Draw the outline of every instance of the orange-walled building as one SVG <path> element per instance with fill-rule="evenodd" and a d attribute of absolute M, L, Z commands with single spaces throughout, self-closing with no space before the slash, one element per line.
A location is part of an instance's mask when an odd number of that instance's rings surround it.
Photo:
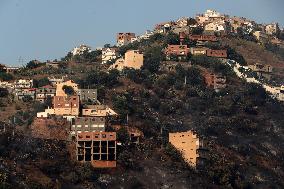
<path fill-rule="evenodd" d="M 55 96 L 53 97 L 54 113 L 55 115 L 68 116 L 78 116 L 79 114 L 79 96 Z"/>
<path fill-rule="evenodd" d="M 56 87 L 56 96 L 66 96 L 68 95 L 64 92 L 63 87 L 64 86 L 69 86 L 73 88 L 76 93 L 78 92 L 78 84 L 77 84 L 73 81 L 71 80 L 67 80 L 69 81 L 62 82 L 57 84 Z"/>
<path fill-rule="evenodd" d="M 184 159 L 187 163 L 193 167 L 196 167 L 202 165 L 207 157 L 206 151 L 207 151 L 204 144 L 204 141 L 199 138 L 195 132 L 191 131 L 186 131 L 188 132 L 169 133 L 169 142 L 179 151 L 180 151 Z"/>

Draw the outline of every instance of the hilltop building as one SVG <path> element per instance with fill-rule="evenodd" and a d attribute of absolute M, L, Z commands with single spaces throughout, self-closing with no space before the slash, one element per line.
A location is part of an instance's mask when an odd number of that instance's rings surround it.
<path fill-rule="evenodd" d="M 118 56 L 117 48 L 103 48 L 102 51 L 102 64 L 104 64 L 110 61 L 115 60 Z"/>
<path fill-rule="evenodd" d="M 116 38 L 117 42 L 117 46 L 119 47 L 125 45 L 129 45 L 127 44 L 131 43 L 131 39 L 134 38 L 135 38 L 135 33 L 118 33 Z"/>
<path fill-rule="evenodd" d="M 91 47 L 90 47 L 86 45 L 83 44 L 78 47 L 75 47 L 71 52 L 71 53 L 73 56 L 77 55 L 81 55 L 85 52 L 89 52 L 87 53 L 91 52 Z"/>
<path fill-rule="evenodd" d="M 109 67 L 109 71 L 111 69 L 116 69 L 120 71 L 121 71 L 125 68 L 127 68 L 140 69 L 143 65 L 144 58 L 142 53 L 140 51 L 136 50 L 130 50 L 125 53 L 125 59 L 121 58 L 116 61 L 115 64 L 114 64 Z"/>

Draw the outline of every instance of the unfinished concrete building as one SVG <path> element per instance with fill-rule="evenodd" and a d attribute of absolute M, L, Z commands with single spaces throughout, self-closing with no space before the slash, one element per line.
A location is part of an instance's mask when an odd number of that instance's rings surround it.
<path fill-rule="evenodd" d="M 77 160 L 84 163 L 85 162 L 91 162 L 92 166 L 95 168 L 112 168 L 116 167 L 116 133 L 114 132 L 86 132 L 82 133 L 78 133 L 77 138 L 77 142 L 76 146 L 77 152 Z"/>

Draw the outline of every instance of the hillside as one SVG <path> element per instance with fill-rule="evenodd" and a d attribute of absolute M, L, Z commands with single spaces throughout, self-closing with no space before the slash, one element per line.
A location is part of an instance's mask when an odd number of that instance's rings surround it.
<path fill-rule="evenodd" d="M 101 63 L 102 49 L 73 55 L 69 53 L 59 61 L 55 67 L 33 61 L 29 62 L 26 66 L 11 74 L 2 72 L 8 82 L 20 79 L 33 79 L 33 86 L 38 89 L 52 84 L 48 77 L 64 78 L 81 89 L 97 89 L 98 101 L 79 101 L 81 97 L 75 92 L 75 88 L 58 83 L 53 86 L 57 93 L 60 89 L 68 99 L 74 98 L 70 106 L 64 96 L 54 93 L 55 97 L 45 99 L 43 103 L 29 98 L 17 99 L 17 94 L 9 91 L 5 88 L 0 88 L 0 106 L 1 110 L 0 135 L 0 188 L 61 188 L 65 189 L 102 188 L 123 188 L 127 189 L 146 188 L 178 189 L 197 188 L 284 188 L 284 166 L 283 162 L 284 152 L 284 104 L 265 90 L 261 84 L 249 83 L 243 78 L 237 76 L 230 62 L 252 65 L 256 63 L 274 66 L 272 81 L 280 85 L 284 78 L 284 60 L 280 55 L 251 40 L 245 40 L 239 36 L 214 34 L 217 40 L 202 42 L 190 39 L 191 35 L 183 40 L 175 33 L 169 31 L 162 33 L 157 32 L 148 38 L 115 47 L 120 55 L 114 59 L 104 64 Z M 89 116 L 93 119 L 98 117 L 107 119 L 105 127 L 106 132 L 116 132 L 117 140 L 115 142 L 116 167 L 108 168 L 97 168 L 87 161 L 81 162 L 77 161 L 79 133 L 72 140 L 71 133 L 75 118 L 80 117 L 86 120 L 87 116 L 83 115 L 82 109 L 88 105 L 106 105 L 117 113 L 117 116 Z M 197 152 L 204 156 L 204 164 L 199 167 L 188 163 L 183 156 L 169 141 L 169 134 L 194 130 L 203 139 L 206 149 Z M 107 69 L 114 64 L 129 51 L 133 51 L 136 56 L 142 55 L 142 65 L 138 70 L 126 66 L 122 69 Z M 75 105 L 78 110 L 77 115 L 55 114 L 55 106 L 60 106 L 60 102 L 55 103 L 56 97 L 64 97 L 64 110 Z M 188 50 L 188 54 L 179 59 L 178 55 L 168 56 L 166 49 L 171 45 L 181 45 Z M 137 143 L 132 143 L 127 128 L 136 129 L 143 134 Z M 53 106 L 54 113 L 45 117 L 36 115 Z M 207 79 L 213 78 L 222 78 L 210 84 Z M 201 54 L 193 54 L 194 49 L 206 51 Z M 208 50 L 217 52 L 216 56 L 208 55 Z M 190 34 L 201 31 L 198 25 Z M 85 144 L 91 152 L 98 146 L 91 147 Z M 225 53 L 226 57 L 218 56 L 220 51 Z M 122 129 L 115 130 L 115 126 L 121 126 Z M 195 145 L 202 146 L 199 140 Z M 80 128 L 87 126 L 80 123 Z M 57 89 L 60 84 L 64 86 Z"/>

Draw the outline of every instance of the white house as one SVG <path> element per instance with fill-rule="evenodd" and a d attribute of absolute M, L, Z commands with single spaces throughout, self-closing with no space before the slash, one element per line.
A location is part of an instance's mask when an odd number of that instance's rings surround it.
<path fill-rule="evenodd" d="M 78 55 L 80 55 L 84 53 L 85 51 L 90 52 L 91 52 L 91 47 L 90 47 L 86 45 L 83 44 L 78 47 L 75 47 L 71 52 L 73 56 Z"/>
<path fill-rule="evenodd" d="M 108 62 L 109 61 L 116 59 L 118 56 L 117 48 L 103 48 L 102 51 L 102 64 L 104 64 Z"/>

